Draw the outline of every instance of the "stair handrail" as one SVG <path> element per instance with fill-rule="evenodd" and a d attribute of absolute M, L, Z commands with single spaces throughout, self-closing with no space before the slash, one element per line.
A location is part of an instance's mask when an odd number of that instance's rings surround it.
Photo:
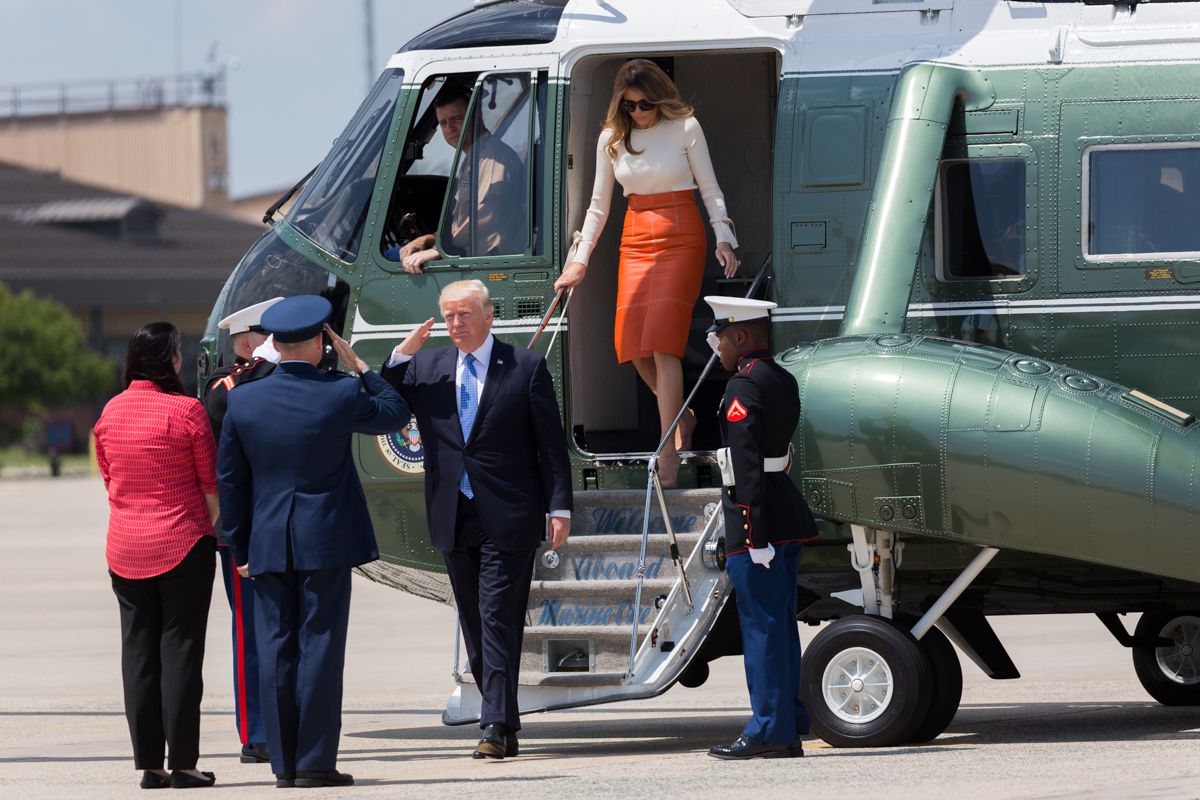
<path fill-rule="evenodd" d="M 656 495 L 668 537 L 670 553 L 678 575 L 677 584 L 682 586 L 690 614 L 694 607 L 694 601 L 683 561 L 680 556 L 677 538 L 670 520 L 666 502 L 658 475 L 659 459 L 667 443 L 673 439 L 675 431 L 688 408 L 718 358 L 715 352 L 708 360 L 687 397 L 650 458 L 648 464 L 648 478 L 643 515 L 643 527 L 636 575 L 637 580 L 633 613 L 627 676 L 632 676 L 636 657 L 642 593 L 645 573 L 652 500 Z M 751 298 L 757 291 L 771 268 L 772 254 L 768 253 L 744 297 Z"/>

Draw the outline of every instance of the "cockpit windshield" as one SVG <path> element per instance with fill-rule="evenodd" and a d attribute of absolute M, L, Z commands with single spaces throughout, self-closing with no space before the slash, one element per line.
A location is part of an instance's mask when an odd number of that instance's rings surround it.
<path fill-rule="evenodd" d="M 332 255 L 345 262 L 353 262 L 358 256 L 365 221 L 380 159 L 389 132 L 395 104 L 402 82 L 403 70 L 391 69 L 381 76 L 314 176 L 308 182 L 287 219 L 292 226 Z"/>

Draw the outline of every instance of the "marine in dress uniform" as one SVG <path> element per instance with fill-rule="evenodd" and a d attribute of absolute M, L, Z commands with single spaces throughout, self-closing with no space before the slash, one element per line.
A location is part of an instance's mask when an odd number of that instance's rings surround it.
<path fill-rule="evenodd" d="M 228 542 L 222 538 L 218 542 L 217 551 L 221 559 L 223 580 L 231 614 L 235 722 L 241 744 L 241 763 L 253 763 L 270 761 L 260 706 L 257 657 L 254 630 L 254 582 L 238 575 Z M 221 428 L 227 408 L 228 393 L 237 386 L 269 375 L 275 368 L 274 362 L 256 353 L 258 348 L 267 342 L 268 336 L 261 328 L 261 316 L 269 308 L 284 298 L 276 297 L 235 312 L 220 320 L 218 327 L 229 332 L 236 362 L 217 369 L 207 382 L 203 401 L 216 441 L 220 440 Z"/>
<path fill-rule="evenodd" d="M 809 716 L 800 697 L 801 652 L 797 625 L 797 564 L 803 542 L 818 535 L 814 519 L 798 488 L 787 475 L 791 442 L 800 418 L 799 391 L 794 377 L 776 364 L 768 349 L 769 313 L 777 304 L 765 301 L 706 296 L 717 320 L 710 330 L 709 340 L 725 368 L 733 371 L 720 406 L 720 426 L 724 448 L 719 454 L 723 481 L 722 506 L 726 529 L 727 571 L 735 589 L 752 717 L 733 744 L 712 747 L 709 754 L 724 759 L 802 757 L 801 737 L 809 731 Z"/>
<path fill-rule="evenodd" d="M 350 449 L 354 433 L 378 435 L 402 429 L 412 414 L 398 393 L 354 354 L 353 350 L 324 324 L 332 312 L 329 301 L 310 294 L 282 300 L 263 314 L 262 327 L 273 334 L 282 359 L 272 374 L 231 391 L 222 431 L 217 468 L 222 526 L 241 574 L 255 576 L 257 644 L 263 712 L 272 768 L 281 787 L 343 786 L 353 783 L 352 777 L 335 769 L 341 722 L 342 681 L 351 589 L 351 568 L 379 557 L 364 494 Z M 341 360 L 362 378 L 336 372 L 320 372 L 323 328 L 330 336 Z"/>

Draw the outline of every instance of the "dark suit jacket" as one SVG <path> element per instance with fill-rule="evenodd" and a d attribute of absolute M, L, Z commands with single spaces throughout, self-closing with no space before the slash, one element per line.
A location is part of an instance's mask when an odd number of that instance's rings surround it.
<path fill-rule="evenodd" d="M 398 388 L 416 415 L 425 451 L 425 493 L 432 545 L 443 552 L 453 551 L 460 475 L 465 465 L 485 533 L 497 548 L 508 551 L 536 549 L 545 534 L 545 515 L 551 510 L 572 510 L 570 463 L 553 383 L 543 357 L 496 339 L 473 428 L 467 441 L 463 442 L 455 383 L 458 348 L 452 345 L 418 352 L 409 362 L 382 370 L 382 375 Z"/>
<path fill-rule="evenodd" d="M 293 569 L 305 571 L 358 565 L 379 558 L 365 497 L 351 456 L 352 433 L 377 435 L 399 430 L 407 424 L 411 414 L 403 399 L 377 374 L 367 371 L 361 381 L 343 373 L 323 373 L 307 363 L 292 362 L 279 365 L 271 375 L 243 386 L 230 395 L 219 448 L 217 469 L 222 528 L 238 565 L 249 563 L 251 574 L 287 571 L 289 547 Z"/>

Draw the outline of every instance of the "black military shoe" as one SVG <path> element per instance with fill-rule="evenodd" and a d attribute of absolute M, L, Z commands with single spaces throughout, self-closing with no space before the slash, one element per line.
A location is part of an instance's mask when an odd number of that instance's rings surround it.
<path fill-rule="evenodd" d="M 480 759 L 484 758 L 501 759 L 508 757 L 515 757 L 518 753 L 518 744 L 515 732 L 510 732 L 505 725 L 498 723 L 492 723 L 485 727 L 483 734 L 471 758 Z"/>
<path fill-rule="evenodd" d="M 297 771 L 293 786 L 299 788 L 309 788 L 353 785 L 354 781 L 352 775 L 332 770 L 324 771 Z"/>
<path fill-rule="evenodd" d="M 744 735 L 738 737 L 732 744 L 715 746 L 708 751 L 709 755 L 715 758 L 729 760 L 734 760 L 754 758 L 790 758 L 803 756 L 802 746 L 799 741 L 791 745 L 760 744 L 752 742 Z"/>
<path fill-rule="evenodd" d="M 246 744 L 241 748 L 240 763 L 265 763 L 270 761 L 270 754 L 265 744 Z"/>

